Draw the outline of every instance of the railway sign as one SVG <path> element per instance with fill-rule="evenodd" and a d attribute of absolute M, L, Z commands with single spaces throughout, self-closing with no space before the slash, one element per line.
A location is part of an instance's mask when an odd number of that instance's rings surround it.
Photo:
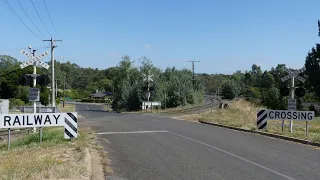
<path fill-rule="evenodd" d="M 14 128 L 33 127 L 37 127 L 56 126 L 64 126 L 65 124 L 64 120 L 65 114 L 66 113 L 38 113 L 36 114 L 12 114 L 0 115 L 0 128 Z"/>
<path fill-rule="evenodd" d="M 40 101 L 40 89 L 38 88 L 30 88 L 29 91 L 29 101 Z"/>
<path fill-rule="evenodd" d="M 304 67 L 302 68 L 301 69 L 297 71 L 293 71 L 289 69 L 284 70 L 290 75 L 284 76 L 286 77 L 281 78 L 281 81 L 284 82 L 291 78 L 292 77 L 294 77 L 303 83 L 305 82 L 305 79 L 300 76 L 297 75 L 305 71 L 307 69 Z"/>
<path fill-rule="evenodd" d="M 3 128 L 16 128 L 37 127 L 41 127 L 60 126 L 64 126 L 64 137 L 68 139 L 77 137 L 78 128 L 77 125 L 77 112 L 70 112 L 68 113 L 48 113 L 26 114 L 0 114 L 0 129 Z"/>
<path fill-rule="evenodd" d="M 41 61 L 40 59 L 48 55 L 48 52 L 41 53 L 41 54 L 37 56 L 33 56 L 32 54 L 27 52 L 28 51 L 22 50 L 21 49 L 21 54 L 22 54 L 26 55 L 29 59 L 29 60 L 21 64 L 20 66 L 22 69 L 30 65 L 34 65 L 32 64 L 36 63 L 36 66 L 46 68 L 44 69 L 49 69 L 49 65 L 48 64 Z"/>

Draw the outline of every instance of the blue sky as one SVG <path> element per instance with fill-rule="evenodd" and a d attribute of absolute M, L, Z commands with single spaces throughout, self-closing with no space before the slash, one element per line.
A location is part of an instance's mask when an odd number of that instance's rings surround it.
<path fill-rule="evenodd" d="M 299 0 L 163 0 L 67 0 L 46 0 L 49 11 L 59 36 L 54 31 L 42 0 L 33 0 L 49 32 L 57 39 L 63 39 L 63 44 L 57 42 L 56 55 L 59 59 L 76 63 L 83 67 L 92 67 L 102 69 L 117 65 L 123 55 L 128 55 L 138 63 L 138 59 L 143 56 L 150 58 L 155 65 L 163 69 L 170 65 L 179 68 L 191 68 L 191 64 L 185 61 L 194 60 L 202 61 L 196 64 L 196 72 L 207 73 L 231 73 L 237 70 L 248 70 L 254 62 L 264 69 L 268 69 L 284 62 L 289 68 L 302 68 L 308 51 L 320 40 L 317 36 L 317 20 L 320 16 L 320 0 L 303 1 Z M 26 28 L 13 13 L 4 0 L 0 0 L 0 54 L 9 54 L 23 61 L 28 60 L 19 53 L 20 49 L 26 48 L 29 44 L 38 49 L 38 53 L 48 50 L 48 43 L 44 43 Z M 25 15 L 16 0 L 6 0 L 31 30 L 42 39 L 50 38 L 34 9 L 30 0 L 19 0 L 30 17 L 44 36 L 39 33 Z"/>

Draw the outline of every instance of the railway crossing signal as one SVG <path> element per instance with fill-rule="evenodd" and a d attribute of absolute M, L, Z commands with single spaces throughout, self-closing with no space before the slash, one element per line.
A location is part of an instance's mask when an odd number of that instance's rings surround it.
<path fill-rule="evenodd" d="M 150 74 L 150 70 L 149 69 L 148 74 L 149 75 L 143 74 L 143 81 L 147 81 L 147 97 L 149 103 L 150 97 L 150 81 L 153 82 L 153 78 L 152 80 L 153 75 Z"/>
<path fill-rule="evenodd" d="M 294 100 L 295 98 L 295 94 L 299 97 L 300 97 L 304 96 L 305 92 L 306 91 L 302 88 L 297 88 L 296 94 L 295 91 L 295 78 L 297 79 L 303 83 L 305 82 L 305 79 L 297 74 L 303 73 L 306 69 L 305 67 L 304 67 L 300 69 L 296 71 L 295 71 L 288 69 L 284 70 L 290 75 L 284 76 L 286 77 L 281 78 L 281 81 L 284 82 L 290 79 L 291 79 L 291 83 L 290 92 L 291 100 Z M 282 88 L 281 90 L 280 88 L 280 93 L 285 96 L 288 95 L 288 88 Z M 290 124 L 290 132 L 292 132 L 293 126 L 293 122 L 291 119 Z M 292 107 L 294 106 L 290 105 L 290 107 L 288 104 L 288 109 L 297 109 Z M 282 131 L 284 128 L 284 121 L 282 121 Z"/>

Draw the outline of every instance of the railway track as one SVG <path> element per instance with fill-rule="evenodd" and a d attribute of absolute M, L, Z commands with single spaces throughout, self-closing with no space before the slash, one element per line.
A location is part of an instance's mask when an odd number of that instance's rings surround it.
<path fill-rule="evenodd" d="M 170 115 L 187 114 L 191 114 L 198 113 L 205 110 L 216 107 L 218 108 L 221 101 L 219 97 L 209 96 L 205 96 L 205 102 L 207 102 L 203 105 L 198 106 L 189 108 L 187 108 L 176 110 L 164 112 L 161 114 Z"/>

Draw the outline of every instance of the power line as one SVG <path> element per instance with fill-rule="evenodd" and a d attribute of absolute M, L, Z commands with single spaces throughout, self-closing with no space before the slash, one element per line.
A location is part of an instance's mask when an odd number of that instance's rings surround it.
<path fill-rule="evenodd" d="M 44 35 L 36 26 L 31 19 L 27 13 L 24 9 L 20 2 L 18 1 L 20 0 L 17 0 L 18 3 L 25 14 L 33 25 L 38 31 L 41 35 L 42 34 L 43 37 Z"/>
<path fill-rule="evenodd" d="M 41 38 L 34 33 L 22 20 L 18 15 L 13 9 L 7 1 L 8 0 L 4 0 L 9 7 L 12 11 L 18 18 L 25 27 L 35 36 L 41 40 Z"/>
<path fill-rule="evenodd" d="M 55 27 L 50 14 L 47 7 L 45 0 L 43 0 L 46 10 L 50 19 L 51 23 L 54 28 L 55 31 L 58 36 L 59 36 L 59 35 Z"/>
<path fill-rule="evenodd" d="M 31 1 L 36 12 L 38 16 L 41 21 L 47 32 L 50 36 L 51 38 L 52 36 L 45 25 L 41 17 L 40 16 L 39 12 L 38 12 L 36 7 L 35 6 L 33 2 L 33 0 L 31 0 Z"/>

